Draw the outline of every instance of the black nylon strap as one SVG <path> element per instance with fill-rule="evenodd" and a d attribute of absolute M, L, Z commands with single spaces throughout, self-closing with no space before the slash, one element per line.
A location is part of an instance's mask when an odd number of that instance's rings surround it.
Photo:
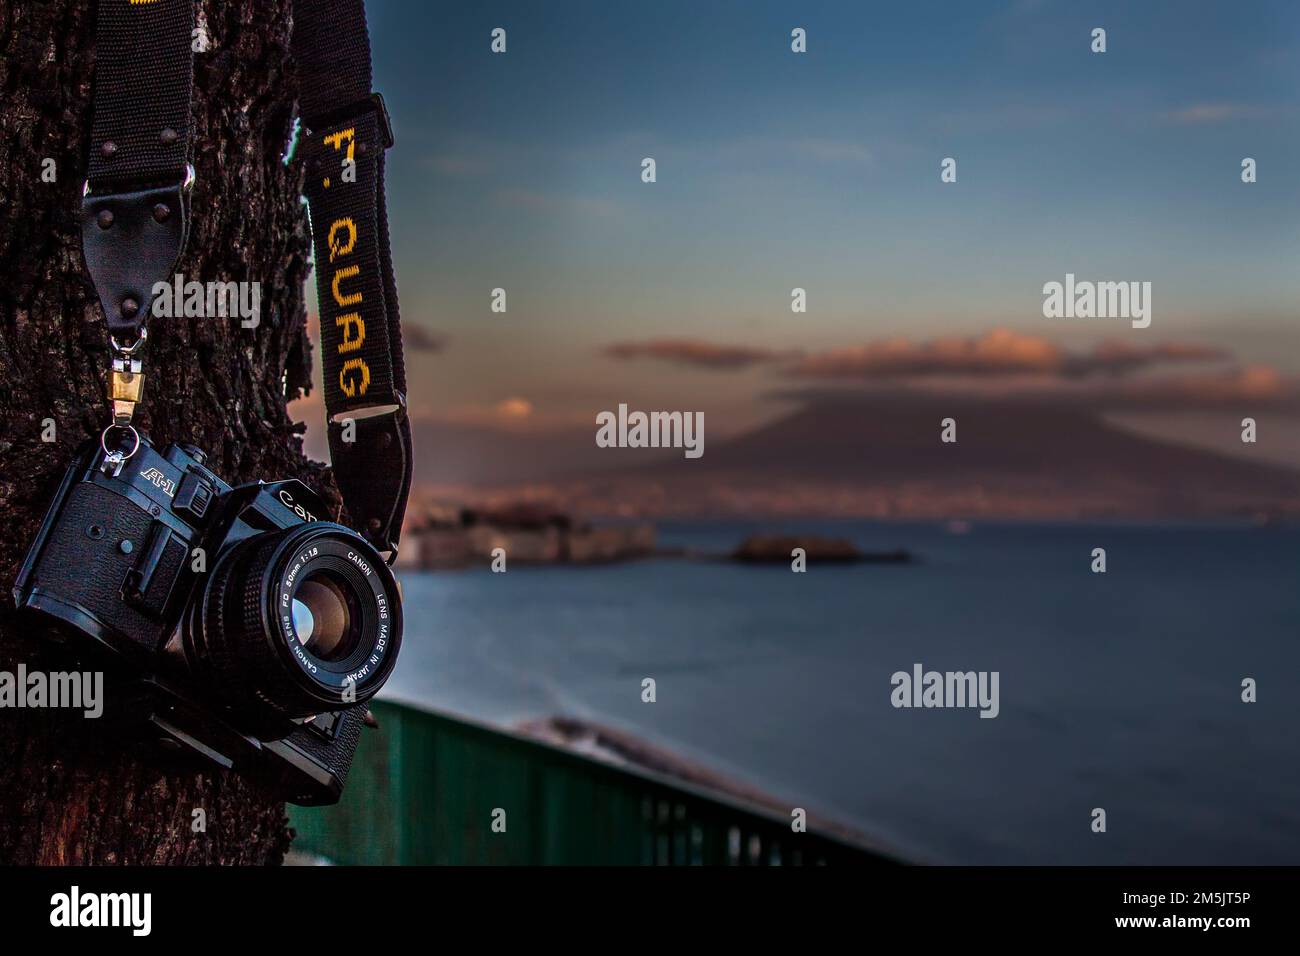
<path fill-rule="evenodd" d="M 383 100 L 371 92 L 371 60 L 363 0 L 298 0 L 294 12 L 293 53 L 298 66 L 307 196 L 315 246 L 328 436 L 336 478 L 354 525 L 380 550 L 396 551 L 412 476 L 411 435 L 405 400 L 406 385 L 395 280 L 392 271 L 384 188 L 384 151 L 393 141 Z M 138 338 L 151 306 L 153 283 L 170 278 L 189 231 L 187 179 L 192 72 L 193 0 L 99 0 L 94 113 L 87 189 L 82 216 L 83 252 L 112 333 L 125 344 Z"/>
<path fill-rule="evenodd" d="M 297 64 L 300 116 L 307 125 L 369 99 L 371 94 L 372 72 L 370 44 L 363 0 L 296 0 L 294 10 L 292 49 Z"/>
<path fill-rule="evenodd" d="M 305 131 L 301 149 L 306 163 L 306 187 L 314 243 L 329 446 L 336 478 L 354 524 L 380 550 L 396 550 L 412 475 L 411 435 L 405 400 L 406 385 L 396 287 L 392 271 L 384 185 L 384 150 L 393 144 L 384 101 L 371 93 L 371 60 L 363 0 L 300 0 L 295 8 L 293 50 L 298 69 L 300 118 Z"/>
<path fill-rule="evenodd" d="M 85 199 L 82 211 L 83 255 L 98 292 L 111 335 L 124 345 L 139 339 L 153 304 L 153 284 L 170 279 L 187 237 L 189 218 L 187 180 L 193 64 L 191 36 L 194 25 L 193 0 L 98 0 L 93 118 Z"/>
<path fill-rule="evenodd" d="M 88 179 L 91 192 L 124 191 L 127 186 L 172 184 L 184 181 L 189 155 L 189 127 L 193 70 L 192 33 L 194 26 L 194 0 L 99 0 L 96 31 L 94 110 Z"/>

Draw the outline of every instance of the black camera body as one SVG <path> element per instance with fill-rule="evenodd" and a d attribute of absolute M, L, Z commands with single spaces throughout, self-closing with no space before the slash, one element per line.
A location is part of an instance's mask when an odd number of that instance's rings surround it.
<path fill-rule="evenodd" d="M 291 802 L 307 805 L 337 802 L 355 753 L 367 701 L 380 689 L 394 666 L 401 641 L 402 617 L 397 585 L 380 553 L 351 529 L 319 518 L 324 509 L 312 491 L 295 479 L 230 487 L 204 465 L 204 454 L 191 446 L 171 445 L 159 452 L 143 439 L 125 460 L 98 444 L 87 447 L 65 475 L 13 587 L 17 607 L 56 621 L 58 637 L 101 652 L 111 667 L 144 691 L 146 723 L 163 737 L 220 765 L 271 783 Z"/>

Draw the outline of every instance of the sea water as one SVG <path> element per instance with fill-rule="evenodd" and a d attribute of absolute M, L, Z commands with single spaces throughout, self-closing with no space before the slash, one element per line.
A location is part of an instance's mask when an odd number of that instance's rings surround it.
<path fill-rule="evenodd" d="M 769 791 L 794 806 L 831 815 L 919 860 L 962 863 L 1209 864 L 1300 863 L 1300 529 L 1239 524 L 979 524 L 958 535 L 941 524 L 769 521 L 663 525 L 659 542 L 709 553 L 727 552 L 753 531 L 803 531 L 846 536 L 865 549 L 907 548 L 921 560 L 904 565 L 810 565 L 807 572 L 710 560 L 655 560 L 590 568 L 551 567 L 402 574 L 407 625 L 401 661 L 384 694 L 506 725 L 524 719 L 564 713 L 623 728 Z M 892 707 L 890 676 L 917 663 L 936 670 L 1000 673 L 1000 709 L 994 720 L 972 709 Z M 1093 550 L 1106 548 L 1106 573 L 1093 573 Z M 1242 702 L 1242 680 L 1256 681 L 1257 702 Z M 642 702 L 642 679 L 656 680 L 655 703 Z M 1106 810 L 1106 833 L 1092 831 L 1095 808 Z"/>

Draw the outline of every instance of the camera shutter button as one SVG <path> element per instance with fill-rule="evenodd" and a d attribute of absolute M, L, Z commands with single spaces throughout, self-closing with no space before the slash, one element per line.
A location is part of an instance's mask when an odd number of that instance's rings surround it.
<path fill-rule="evenodd" d="M 177 443 L 179 448 L 201 465 L 205 463 L 207 456 L 206 452 L 194 445 L 183 443 Z"/>

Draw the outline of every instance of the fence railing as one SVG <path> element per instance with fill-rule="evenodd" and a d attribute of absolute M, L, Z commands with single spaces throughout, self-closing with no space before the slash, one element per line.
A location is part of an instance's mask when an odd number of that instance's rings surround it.
<path fill-rule="evenodd" d="M 896 860 L 874 849 L 810 827 L 808 832 L 792 832 L 791 818 L 652 773 L 628 769 L 467 720 L 389 702 L 371 704 L 381 729 L 364 733 L 341 803 L 333 807 L 291 808 L 291 824 L 298 833 L 293 848 L 337 863 L 362 865 L 491 864 L 755 865 L 894 864 Z"/>

